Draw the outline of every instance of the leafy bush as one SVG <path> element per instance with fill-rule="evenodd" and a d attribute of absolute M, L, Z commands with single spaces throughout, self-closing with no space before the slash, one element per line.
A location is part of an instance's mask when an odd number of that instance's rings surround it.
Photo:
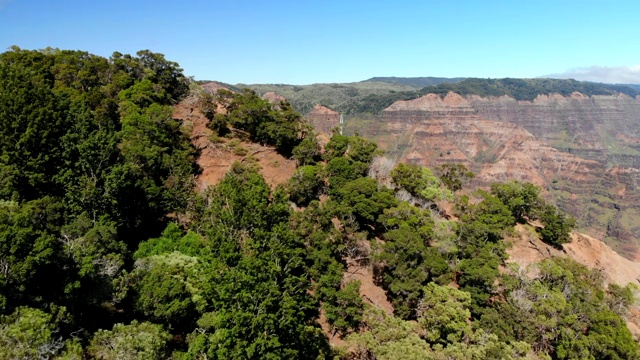
<path fill-rule="evenodd" d="M 282 102 L 275 106 L 258 96 L 253 90 L 245 89 L 239 93 L 235 93 L 222 89 L 216 93 L 216 104 L 224 108 L 225 112 L 215 114 L 208 126 L 221 135 L 228 130 L 226 127 L 230 126 L 247 134 L 250 140 L 275 147 L 282 155 L 290 156 L 293 150 L 303 139 L 309 131 L 301 115 L 294 110 L 288 102 Z"/>
<path fill-rule="evenodd" d="M 506 183 L 496 183 L 491 185 L 491 193 L 499 199 L 510 209 L 511 213 L 517 222 L 525 222 L 527 219 L 536 219 L 538 209 L 542 206 L 543 201 L 540 197 L 540 188 L 530 183 L 523 183 L 516 181 L 511 181 Z"/>
<path fill-rule="evenodd" d="M 400 188 L 404 189 L 412 195 L 420 199 L 431 202 L 438 200 L 452 198 L 451 191 L 443 187 L 442 183 L 438 177 L 434 176 L 430 169 L 412 164 L 406 164 L 400 163 L 391 172 L 391 177 L 394 183 Z"/>
<path fill-rule="evenodd" d="M 310 135 L 305 137 L 293 150 L 292 153 L 293 157 L 297 162 L 299 166 L 309 165 L 313 165 L 317 163 L 320 159 L 321 155 L 320 150 L 320 145 L 316 137 L 310 134 Z"/>
<path fill-rule="evenodd" d="M 88 348 L 89 354 L 97 359 L 104 360 L 126 360 L 149 359 L 158 359 L 167 357 L 168 343 L 171 337 L 161 326 L 147 322 L 141 322 L 133 321 L 130 325 L 116 324 L 112 330 L 98 330 L 92 339 Z"/>
<path fill-rule="evenodd" d="M 289 181 L 288 186 L 288 190 L 291 200 L 297 204 L 302 206 L 306 205 L 311 201 L 318 198 L 322 192 L 324 187 L 324 181 L 322 177 L 322 168 L 318 166 L 306 166 L 299 167 Z"/>
<path fill-rule="evenodd" d="M 552 205 L 545 204 L 539 212 L 538 216 L 543 224 L 543 228 L 538 230 L 543 241 L 554 246 L 560 246 L 571 241 L 570 236 L 570 232 L 574 229 L 576 224 L 575 219 L 569 215 L 565 214 L 556 207 Z"/>

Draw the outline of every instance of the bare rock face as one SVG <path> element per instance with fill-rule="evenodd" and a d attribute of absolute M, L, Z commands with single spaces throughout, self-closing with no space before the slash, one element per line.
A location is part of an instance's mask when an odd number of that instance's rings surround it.
<path fill-rule="evenodd" d="M 205 91 L 213 95 L 215 95 L 219 89 L 229 90 L 229 89 L 219 83 L 215 82 L 209 82 L 202 85 L 201 86 Z"/>
<path fill-rule="evenodd" d="M 517 101 L 509 98 L 493 99 L 472 97 L 468 100 L 480 116 L 487 119 L 516 124 L 526 129 L 539 139 L 560 150 L 605 163 L 619 164 L 628 167 L 640 167 L 640 126 L 636 123 L 640 116 L 640 100 L 624 95 L 612 96 L 597 96 L 587 97 L 577 92 L 568 97 L 539 95 L 534 101 Z"/>
<path fill-rule="evenodd" d="M 285 98 L 279 94 L 278 93 L 269 91 L 262 95 L 262 98 L 272 103 L 273 104 L 278 104 L 283 101 L 286 101 L 286 98 Z"/>
<path fill-rule="evenodd" d="M 634 258 L 640 245 L 640 171 L 640 100 L 625 95 L 588 97 L 578 93 L 565 97 L 558 95 L 542 95 L 531 101 L 518 101 L 507 96 L 487 98 L 450 93 L 443 98 L 435 94 L 429 94 L 414 100 L 396 102 L 382 112 L 381 120 L 384 124 L 374 136 L 391 155 L 402 161 L 433 167 L 445 163 L 462 163 L 475 172 L 477 185 L 487 185 L 492 182 L 515 179 L 534 183 L 546 189 L 546 196 L 564 210 L 575 216 L 583 232 L 603 239 L 627 257 Z"/>
<path fill-rule="evenodd" d="M 340 115 L 341 114 L 323 105 L 317 104 L 306 116 L 307 119 L 312 126 L 320 133 L 326 135 L 330 134 L 333 128 L 339 126 Z"/>

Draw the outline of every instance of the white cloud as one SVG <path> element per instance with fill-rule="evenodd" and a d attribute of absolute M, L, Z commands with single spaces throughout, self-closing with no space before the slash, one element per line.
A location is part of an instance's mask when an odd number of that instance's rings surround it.
<path fill-rule="evenodd" d="M 560 74 L 551 74 L 543 77 L 568 79 L 569 78 L 581 81 L 587 81 L 617 84 L 640 84 L 640 65 L 614 67 L 600 66 L 593 65 L 589 67 L 572 69 Z"/>

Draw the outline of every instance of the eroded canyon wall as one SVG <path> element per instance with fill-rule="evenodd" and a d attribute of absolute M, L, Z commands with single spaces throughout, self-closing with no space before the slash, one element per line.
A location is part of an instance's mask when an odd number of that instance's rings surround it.
<path fill-rule="evenodd" d="M 538 96 L 534 101 L 518 101 L 510 97 L 486 98 L 475 96 L 463 97 L 454 93 L 450 93 L 443 98 L 432 93 L 413 100 L 396 102 L 383 111 L 380 120 L 384 125 L 373 135 L 398 160 L 430 166 L 453 162 L 464 164 L 476 173 L 478 185 L 486 185 L 493 181 L 516 179 L 535 183 L 546 189 L 548 197 L 576 217 L 583 231 L 604 239 L 627 257 L 636 257 L 640 236 L 640 192 L 637 187 L 640 177 L 640 100 L 623 95 L 589 97 L 576 93 L 568 97 L 558 95 Z"/>

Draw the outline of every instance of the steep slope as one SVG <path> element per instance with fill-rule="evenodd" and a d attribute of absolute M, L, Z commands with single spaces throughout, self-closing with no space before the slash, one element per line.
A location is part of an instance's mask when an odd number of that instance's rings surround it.
<path fill-rule="evenodd" d="M 452 133 L 479 146 L 467 153 L 460 151 L 460 161 L 465 162 L 483 152 L 489 152 L 496 157 L 495 163 L 486 163 L 478 173 L 487 181 L 500 176 L 506 168 L 523 168 L 519 170 L 522 174 L 538 174 L 539 179 L 524 179 L 544 184 L 547 169 L 554 164 L 565 163 L 577 168 L 567 181 L 586 182 L 587 174 L 600 166 L 598 162 L 563 153 L 540 142 L 530 133 L 515 125 L 497 126 L 495 122 L 484 120 L 470 112 L 464 98 L 452 94 L 444 99 L 432 97 L 422 100 L 435 108 L 457 107 L 459 118 L 443 124 L 416 124 L 414 133 L 415 137 L 435 135 L 436 140 L 443 134 Z M 176 107 L 174 116 L 182 120 L 185 126 L 190 129 L 193 141 L 202 152 L 199 161 L 205 172 L 198 179 L 200 188 L 216 183 L 234 160 L 245 161 L 249 153 L 257 157 L 263 175 L 272 186 L 285 181 L 294 173 L 273 163 L 281 161 L 271 149 L 248 143 L 239 144 L 248 151 L 243 155 L 238 153 L 230 142 L 212 137 L 206 126 L 207 120 L 200 113 L 192 99 L 187 99 Z M 590 267 L 601 268 L 611 282 L 625 284 L 630 281 L 635 282 L 640 273 L 640 264 L 622 258 L 598 240 L 579 234 L 572 234 L 573 243 L 565 246 L 565 254 L 538 241 L 536 237 L 527 237 L 527 229 L 519 225 L 514 232 L 518 235 L 511 250 L 511 260 L 525 266 L 533 262 L 554 256 L 569 256 Z M 362 283 L 359 294 L 365 302 L 382 309 L 388 314 L 393 313 L 393 308 L 384 290 L 377 284 L 371 267 L 350 263 L 343 275 L 343 281 L 358 280 Z M 324 309 L 319 320 L 332 345 L 342 345 L 344 340 L 328 327 Z M 335 118 L 337 113 L 317 105 L 317 114 L 324 120 Z M 493 143 L 506 143 L 502 149 L 490 149 Z M 411 161 L 430 161 L 433 155 Z M 628 323 L 631 329 L 638 328 L 634 323 Z M 437 156 L 432 163 L 439 163 Z M 291 164 L 291 169 L 295 169 L 295 164 Z"/>
<path fill-rule="evenodd" d="M 623 286 L 630 283 L 636 285 L 640 285 L 640 262 L 630 260 L 623 257 L 603 242 L 588 235 L 576 232 L 571 234 L 571 242 L 563 245 L 561 251 L 541 241 L 529 225 L 518 224 L 515 228 L 514 235 L 507 240 L 510 246 L 507 252 L 509 256 L 508 263 L 516 263 L 522 269 L 546 259 L 557 257 L 568 257 L 592 269 L 596 269 L 601 272 L 606 283 L 614 283 Z M 626 318 L 627 326 L 636 337 L 640 335 L 640 308 L 635 304 Z"/>
<path fill-rule="evenodd" d="M 508 240 L 513 245 L 508 250 L 509 258 L 507 262 L 516 263 L 522 268 L 546 259 L 554 257 L 569 257 L 590 268 L 601 270 L 607 282 L 624 285 L 629 283 L 640 284 L 640 262 L 632 261 L 621 256 L 603 242 L 588 235 L 577 232 L 571 234 L 571 242 L 563 245 L 563 249 L 559 250 L 541 241 L 530 226 L 519 224 L 515 226 L 514 236 Z"/>
<path fill-rule="evenodd" d="M 532 101 L 517 101 L 508 97 L 503 97 L 498 100 L 471 96 L 469 102 L 481 117 L 492 120 L 513 123 L 525 128 L 538 138 L 561 150 L 606 163 L 617 164 L 627 167 L 640 167 L 640 128 L 634 120 L 640 119 L 640 100 L 625 95 L 607 96 L 596 95 L 589 97 L 574 92 L 571 96 L 565 97 L 558 95 L 540 95 Z"/>
<path fill-rule="evenodd" d="M 196 97 L 190 97 L 177 104 L 174 108 L 173 117 L 180 120 L 190 134 L 192 141 L 200 153 L 197 163 L 203 171 L 197 177 L 197 187 L 201 192 L 208 186 L 217 184 L 225 175 L 235 161 L 245 161 L 250 156 L 257 160 L 260 167 L 260 171 L 269 185 L 273 187 L 287 182 L 294 172 L 296 167 L 295 160 L 285 158 L 279 154 L 272 148 L 253 143 L 244 142 L 234 143 L 225 139 L 212 137 L 212 132 L 206 125 L 210 122 L 201 112 L 197 105 Z"/>
<path fill-rule="evenodd" d="M 339 126 L 340 117 L 340 113 L 337 112 L 323 105 L 317 104 L 305 117 L 314 128 L 317 131 L 323 134 L 328 135 L 330 134 L 333 128 Z"/>
<path fill-rule="evenodd" d="M 640 160 L 637 148 L 640 141 L 640 101 L 625 95 L 587 97 L 577 93 L 565 98 L 559 95 L 539 96 L 533 101 L 518 101 L 506 96 L 487 98 L 450 93 L 443 97 L 431 93 L 413 100 L 396 102 L 384 110 L 381 116 L 384 128 L 373 135 L 397 160 L 433 166 L 449 162 L 462 163 L 477 173 L 478 184 L 515 179 L 533 182 L 546 188 L 548 197 L 577 218 L 582 230 L 594 236 L 604 239 L 627 257 L 634 258 L 640 236 L 640 226 L 634 219 L 640 218 L 638 203 L 640 196 L 636 185 L 640 179 L 640 173 L 635 167 Z M 622 165 L 610 167 L 613 163 Z"/>

